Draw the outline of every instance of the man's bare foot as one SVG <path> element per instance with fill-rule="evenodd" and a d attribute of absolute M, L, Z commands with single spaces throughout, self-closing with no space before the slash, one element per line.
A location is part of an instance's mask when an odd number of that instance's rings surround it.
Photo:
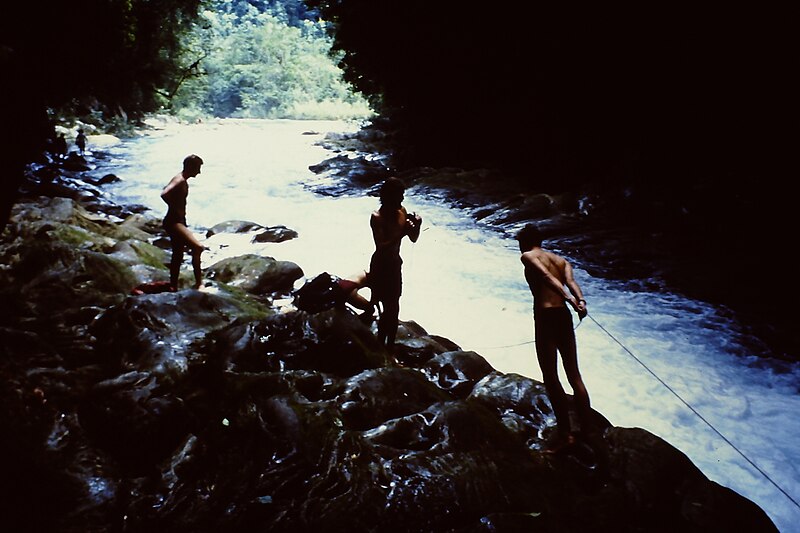
<path fill-rule="evenodd" d="M 576 438 L 574 434 L 570 433 L 566 435 L 558 434 L 542 449 L 542 453 L 551 454 L 556 454 L 576 444 Z"/>

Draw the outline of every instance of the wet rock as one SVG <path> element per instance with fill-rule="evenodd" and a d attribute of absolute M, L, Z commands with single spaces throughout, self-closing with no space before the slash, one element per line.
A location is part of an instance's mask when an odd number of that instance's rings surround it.
<path fill-rule="evenodd" d="M 55 230 L 44 229 L 38 233 L 39 239 L 30 246 L 17 250 L 12 263 L 0 275 L 6 284 L 4 291 L 9 301 L 19 301 L 24 309 L 23 316 L 47 316 L 78 306 L 96 305 L 103 306 L 118 302 L 137 281 L 123 262 L 104 253 L 84 249 L 84 245 L 92 247 L 98 243 L 82 241 L 86 234 L 79 231 L 60 232 Z M 53 240 L 59 237 L 69 240 L 74 238 L 80 247 Z"/>
<path fill-rule="evenodd" d="M 294 230 L 288 228 L 284 226 L 272 226 L 255 235 L 253 242 L 263 243 L 266 242 L 278 243 L 293 239 L 298 237 L 298 233 Z"/>
<path fill-rule="evenodd" d="M 227 326 L 237 318 L 250 317 L 258 310 L 234 297 L 224 294 L 211 294 L 193 290 L 184 290 L 173 293 L 148 294 L 128 297 L 120 304 L 111 307 L 92 323 L 92 331 L 97 340 L 96 350 L 107 354 L 106 364 L 113 364 L 125 369 L 148 371 L 175 377 L 185 372 L 188 366 L 187 359 L 193 343 L 202 339 L 210 332 Z"/>
<path fill-rule="evenodd" d="M 240 256 L 224 259 L 206 269 L 206 276 L 211 279 L 234 286 L 255 294 L 266 294 L 290 290 L 296 280 L 303 276 L 303 270 L 294 263 L 287 261 L 279 261 L 269 257 L 248 254 Z"/>
<path fill-rule="evenodd" d="M 116 243 L 110 250 L 109 254 L 115 257 L 124 263 L 131 266 L 142 263 L 148 264 L 153 267 L 164 269 L 169 260 L 169 255 L 162 249 L 150 244 L 146 241 L 132 240 L 124 240 Z"/>
<path fill-rule="evenodd" d="M 206 239 L 216 234 L 223 233 L 245 233 L 260 230 L 264 228 L 262 225 L 248 221 L 234 220 L 230 220 L 215 225 L 207 230 L 206 235 Z"/>
<path fill-rule="evenodd" d="M 120 182 L 121 178 L 112 173 L 110 173 L 102 176 L 101 178 L 97 179 L 95 183 L 98 185 L 105 185 Z"/>
<path fill-rule="evenodd" d="M 420 325 L 413 321 L 408 321 L 399 323 L 394 350 L 396 359 L 405 365 L 419 368 L 436 355 L 448 351 L 461 349 L 449 339 L 428 334 Z"/>
<path fill-rule="evenodd" d="M 344 390 L 337 395 L 337 403 L 340 407 L 346 428 L 366 430 L 375 427 L 384 421 L 422 411 L 434 403 L 448 399 L 445 394 L 431 387 L 419 373 L 408 369 L 386 368 L 382 369 L 369 370 L 355 376 L 343 384 Z"/>
<path fill-rule="evenodd" d="M 156 376 L 148 372 L 132 371 L 98 383 L 90 390 L 79 408 L 80 425 L 87 431 L 88 436 L 98 447 L 118 460 L 125 468 L 144 473 L 154 464 L 171 455 L 188 430 L 189 423 L 182 399 L 169 387 L 161 386 Z"/>
<path fill-rule="evenodd" d="M 250 233 L 254 234 L 253 241 L 261 243 L 268 242 L 278 243 L 298 237 L 297 232 L 285 226 L 281 225 L 266 227 L 256 223 L 248 221 L 230 220 L 215 225 L 206 231 L 206 237 L 209 238 L 215 235 L 223 233 Z"/>
<path fill-rule="evenodd" d="M 699 530 L 707 528 L 717 531 L 775 531 L 762 511 L 750 501 L 731 491 L 707 479 L 684 454 L 653 434 L 638 428 L 610 428 L 605 435 L 610 463 L 611 477 L 616 480 L 626 479 L 619 487 L 624 488 L 622 496 L 627 503 L 630 515 L 649 529 L 664 528 L 680 531 L 690 526 Z"/>
<path fill-rule="evenodd" d="M 517 222 L 523 220 L 535 220 L 548 218 L 556 214 L 556 204 L 553 198 L 547 194 L 536 194 L 518 198 L 519 202 L 512 202 L 508 205 L 506 213 L 495 221 L 502 224 Z"/>
<path fill-rule="evenodd" d="M 82 156 L 75 152 L 70 152 L 64 160 L 62 165 L 65 170 L 76 171 L 87 171 L 92 169 L 91 165 L 89 164 L 84 156 Z"/>
<path fill-rule="evenodd" d="M 333 195 L 350 194 L 360 192 L 365 188 L 374 187 L 382 182 L 392 174 L 380 158 L 375 158 L 365 154 L 349 153 L 342 153 L 319 164 L 310 166 L 311 171 L 318 175 L 317 179 L 307 185 L 320 194 Z"/>
<path fill-rule="evenodd" d="M 435 356 L 425 364 L 423 371 L 430 381 L 434 383 L 440 388 L 458 397 L 464 398 L 472 391 L 476 383 L 494 370 L 486 360 L 475 352 L 449 351 Z"/>

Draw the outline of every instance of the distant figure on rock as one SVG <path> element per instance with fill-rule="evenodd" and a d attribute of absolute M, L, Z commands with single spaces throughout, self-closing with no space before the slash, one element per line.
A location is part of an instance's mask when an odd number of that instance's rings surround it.
<path fill-rule="evenodd" d="M 79 150 L 80 155 L 84 155 L 86 146 L 87 138 L 82 129 L 79 129 L 75 140 L 77 146 Z"/>
<path fill-rule="evenodd" d="M 560 352 L 567 379 L 573 390 L 577 413 L 582 433 L 589 433 L 591 429 L 590 399 L 578 368 L 576 341 L 573 327 L 572 316 L 566 304 L 572 306 L 581 321 L 587 314 L 586 301 L 579 286 L 573 276 L 572 266 L 565 258 L 542 248 L 542 235 L 536 226 L 529 224 L 519 231 L 516 237 L 519 243 L 525 278 L 530 288 L 534 302 L 533 310 L 535 327 L 536 353 L 546 390 L 554 411 L 557 423 L 557 441 L 555 448 L 573 443 L 575 439 L 570 420 L 566 394 L 558 377 L 557 357 Z"/>
<path fill-rule="evenodd" d="M 403 204 L 405 184 L 398 178 L 390 177 L 382 185 L 380 191 L 380 208 L 371 214 L 370 225 L 376 249 L 371 258 L 369 269 L 366 275 L 365 285 L 370 288 L 372 294 L 371 302 L 374 306 L 380 303 L 381 309 L 378 324 L 378 337 L 380 342 L 390 348 L 394 345 L 398 324 L 402 283 L 400 248 L 403 237 L 408 236 L 412 242 L 416 242 L 420 234 L 422 218 L 415 214 L 408 214 Z"/>
<path fill-rule="evenodd" d="M 66 156 L 67 150 L 67 142 L 63 133 L 59 133 L 54 142 L 54 150 L 57 156 L 62 159 Z"/>
<path fill-rule="evenodd" d="M 171 239 L 172 255 L 170 266 L 170 287 L 173 291 L 178 290 L 180 269 L 183 261 L 184 251 L 187 246 L 191 249 L 192 262 L 195 279 L 194 289 L 200 289 L 202 285 L 201 257 L 204 247 L 187 227 L 186 218 L 186 206 L 189 189 L 188 179 L 199 175 L 203 161 L 198 155 L 188 155 L 183 162 L 183 170 L 172 178 L 161 194 L 161 198 L 168 204 L 168 210 L 163 222 L 163 227 Z"/>

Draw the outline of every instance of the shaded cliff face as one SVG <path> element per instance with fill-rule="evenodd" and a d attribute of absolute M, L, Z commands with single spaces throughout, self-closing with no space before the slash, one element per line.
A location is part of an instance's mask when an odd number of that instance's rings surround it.
<path fill-rule="evenodd" d="M 245 255 L 209 267 L 205 274 L 214 280 L 206 291 L 129 295 L 134 285 L 168 278 L 159 222 L 144 214 L 83 199 L 38 197 L 19 204 L 0 243 L 2 310 L 0 328 L 0 422 L 7 437 L 2 440 L 2 515 L 10 529 L 77 531 L 476 531 L 684 531 L 775 530 L 767 516 L 754 503 L 708 480 L 680 451 L 642 429 L 613 427 L 597 412 L 595 424 L 605 430 L 586 444 L 557 455 L 542 453 L 555 420 L 542 384 L 522 376 L 497 372 L 480 356 L 411 322 L 401 324 L 395 361 L 376 342 L 373 329 L 342 307 L 314 315 L 278 303 L 302 273 L 298 266 Z"/>

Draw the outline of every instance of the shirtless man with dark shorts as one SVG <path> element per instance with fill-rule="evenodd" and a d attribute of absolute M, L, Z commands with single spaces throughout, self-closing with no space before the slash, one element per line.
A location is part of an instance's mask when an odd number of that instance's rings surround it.
<path fill-rule="evenodd" d="M 198 155 L 188 155 L 183 162 L 183 170 L 173 177 L 161 193 L 161 197 L 168 206 L 168 211 L 163 221 L 163 227 L 171 239 L 172 255 L 170 266 L 170 289 L 175 292 L 179 287 L 179 274 L 183 259 L 185 248 L 189 246 L 192 256 L 192 262 L 195 279 L 194 288 L 199 290 L 202 286 L 201 255 L 204 247 L 187 227 L 186 222 L 186 206 L 189 189 L 188 179 L 197 176 L 200 172 L 203 161 Z"/>
<path fill-rule="evenodd" d="M 536 352 L 546 390 L 555 414 L 560 444 L 568 444 L 575 441 L 570 421 L 566 395 L 558 376 L 556 355 L 560 353 L 567 378 L 573 390 L 576 409 L 582 433 L 591 432 L 591 421 L 590 399 L 578 368 L 577 351 L 571 313 L 567 307 L 567 303 L 575 310 L 581 321 L 587 314 L 586 303 L 580 287 L 574 279 L 572 266 L 566 259 L 541 247 L 542 235 L 534 225 L 527 225 L 517 234 L 525 276 L 534 300 L 534 313 Z"/>
<path fill-rule="evenodd" d="M 380 208 L 371 214 L 370 225 L 376 249 L 371 258 L 369 270 L 366 277 L 365 285 L 370 288 L 372 295 L 371 300 L 373 304 L 381 303 L 382 309 L 378 323 L 378 337 L 381 343 L 389 347 L 394 345 L 398 325 L 399 309 L 399 301 L 402 290 L 402 282 L 400 248 L 403 237 L 408 236 L 412 242 L 416 242 L 420 234 L 422 218 L 415 214 L 409 215 L 403 205 L 405 186 L 400 179 L 392 177 L 383 182 L 380 192 Z"/>

